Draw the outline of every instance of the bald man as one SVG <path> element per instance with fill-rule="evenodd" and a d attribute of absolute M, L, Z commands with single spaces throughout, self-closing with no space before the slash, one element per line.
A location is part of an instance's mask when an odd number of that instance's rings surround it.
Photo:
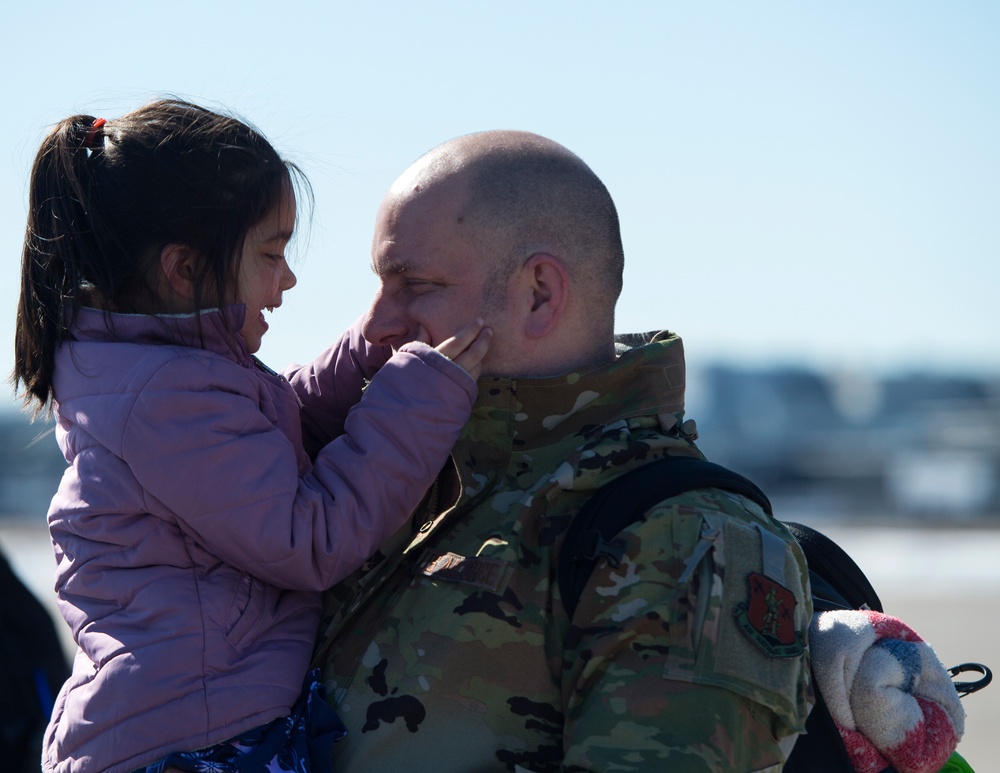
<path fill-rule="evenodd" d="M 614 339 L 614 313 L 624 262 L 616 208 L 604 185 L 582 160 L 554 141 L 523 132 L 487 132 L 453 139 L 422 157 L 393 184 L 377 212 L 371 264 L 381 283 L 363 324 L 364 338 L 387 351 L 417 338 L 436 344 L 448 332 L 481 315 L 494 332 L 473 414 L 437 484 L 413 519 L 358 574 L 330 592 L 318 655 L 330 701 L 349 729 L 334 756 L 339 771 L 534 771 L 779 771 L 808 713 L 808 667 L 801 643 L 811 614 L 804 558 L 788 532 L 749 499 L 716 489 L 695 490 L 660 503 L 621 533 L 625 552 L 617 566 L 599 560 L 571 616 L 554 579 L 564 535 L 575 513 L 598 488 L 636 467 L 667 455 L 700 457 L 692 422 L 683 418 L 684 365 L 681 341 L 670 332 Z M 751 578 L 763 576 L 767 551 L 780 570 L 783 584 L 755 590 Z M 791 646 L 773 646 L 779 618 Z M 749 627 L 739 610 L 759 608 Z"/>

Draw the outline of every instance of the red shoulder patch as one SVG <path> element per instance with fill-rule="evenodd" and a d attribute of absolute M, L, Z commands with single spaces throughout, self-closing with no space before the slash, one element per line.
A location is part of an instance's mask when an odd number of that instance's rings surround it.
<path fill-rule="evenodd" d="M 795 629 L 794 614 L 798 602 L 791 591 L 765 575 L 755 572 L 747 575 L 748 588 L 747 601 L 736 605 L 734 614 L 742 631 L 770 658 L 796 657 L 804 651 L 804 637 Z"/>

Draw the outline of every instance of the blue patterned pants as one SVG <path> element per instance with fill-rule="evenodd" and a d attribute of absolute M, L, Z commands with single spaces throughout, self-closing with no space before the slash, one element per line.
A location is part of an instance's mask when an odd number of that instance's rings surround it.
<path fill-rule="evenodd" d="M 324 702 L 325 692 L 319 681 L 319 670 L 313 670 L 307 676 L 303 693 L 292 708 L 291 714 L 217 745 L 196 751 L 176 752 L 133 773 L 165 773 L 172 768 L 189 773 L 273 773 L 277 771 L 289 771 L 295 773 L 332 773 L 332 745 L 346 735 L 346 730 L 334 711 Z"/>

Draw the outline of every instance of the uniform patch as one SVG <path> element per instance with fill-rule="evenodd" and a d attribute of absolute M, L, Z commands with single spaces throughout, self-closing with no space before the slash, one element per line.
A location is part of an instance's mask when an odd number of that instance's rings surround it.
<path fill-rule="evenodd" d="M 763 574 L 752 572 L 747 575 L 748 587 L 747 601 L 736 605 L 734 612 L 737 622 L 743 632 L 770 658 L 785 658 L 798 656 L 804 652 L 804 639 L 802 634 L 795 629 L 794 616 L 797 601 L 791 591 Z"/>

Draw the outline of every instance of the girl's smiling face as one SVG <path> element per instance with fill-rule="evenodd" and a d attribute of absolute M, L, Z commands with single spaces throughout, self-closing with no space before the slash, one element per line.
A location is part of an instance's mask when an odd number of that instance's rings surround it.
<path fill-rule="evenodd" d="M 296 204 L 294 195 L 289 187 L 278 205 L 261 221 L 249 231 L 245 240 L 240 262 L 235 302 L 246 304 L 246 316 L 242 327 L 239 332 L 251 354 L 259 350 L 264 333 L 269 329 L 264 316 L 264 310 L 271 311 L 282 304 L 282 293 L 295 285 L 297 280 L 286 260 L 285 252 L 295 226 L 296 214 Z"/>

